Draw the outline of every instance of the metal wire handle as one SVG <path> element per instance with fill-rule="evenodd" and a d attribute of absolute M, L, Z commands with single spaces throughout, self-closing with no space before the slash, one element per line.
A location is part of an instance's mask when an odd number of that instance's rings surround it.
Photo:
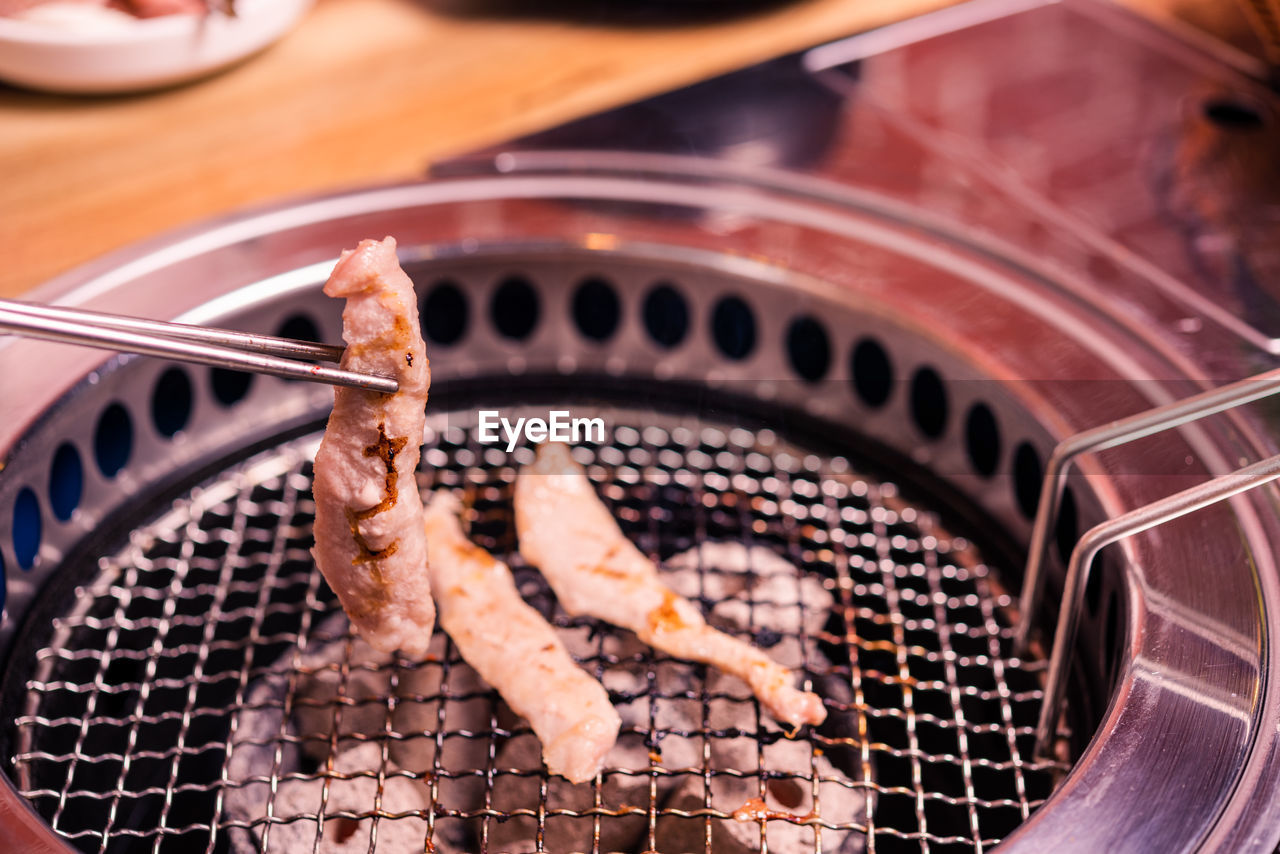
<path fill-rule="evenodd" d="M 298 359 L 339 360 L 343 351 L 342 347 L 204 327 L 0 299 L 0 331 L 46 340 L 175 359 L 193 363 L 389 393 L 397 392 L 398 384 L 394 379 L 312 364 Z"/>
<path fill-rule="evenodd" d="M 1101 549 L 1119 540 L 1188 514 L 1280 478 L 1280 454 L 1136 509 L 1095 526 L 1081 538 L 1072 553 L 1067 573 L 1064 602 L 1059 614 L 1044 698 L 1036 731 L 1036 753 L 1040 756 L 1050 745 L 1064 696 L 1067 673 L 1085 591 L 1095 558 Z"/>
<path fill-rule="evenodd" d="M 1019 620 L 1014 639 L 1015 653 L 1025 654 L 1034 617 L 1038 612 L 1044 593 L 1044 567 L 1048 554 L 1049 533 L 1055 525 L 1068 467 L 1081 454 L 1113 448 L 1280 392 L 1280 368 L 1248 378 L 1076 434 L 1058 444 L 1047 463 L 1032 533 L 1021 598 Z"/>

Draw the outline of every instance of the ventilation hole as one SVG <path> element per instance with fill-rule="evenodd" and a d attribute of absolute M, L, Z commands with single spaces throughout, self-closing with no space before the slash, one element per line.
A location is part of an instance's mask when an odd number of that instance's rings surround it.
<path fill-rule="evenodd" d="M 253 379 L 253 374 L 246 372 L 214 367 L 210 372 L 210 383 L 215 400 L 223 406 L 229 407 L 243 400 L 247 395 L 252 385 Z"/>
<path fill-rule="evenodd" d="M 876 340 L 867 338 L 860 341 L 852 351 L 851 362 L 851 373 L 856 394 L 868 408 L 879 408 L 888 402 L 893 386 L 893 368 L 887 352 Z"/>
<path fill-rule="evenodd" d="M 288 316 L 277 328 L 275 332 L 275 336 L 316 343 L 322 343 L 319 329 L 316 323 L 309 315 L 299 313 Z M 287 382 L 300 382 L 303 380 L 293 379 L 286 379 Z"/>
<path fill-rule="evenodd" d="M 831 355 L 829 339 L 823 326 L 812 317 L 804 316 L 793 321 L 788 331 L 786 345 L 792 369 L 806 381 L 815 382 L 821 379 L 829 370 Z"/>
<path fill-rule="evenodd" d="M 721 299 L 715 306 L 712 316 L 712 331 L 715 342 L 723 354 L 730 359 L 739 360 L 749 355 L 755 346 L 756 329 L 754 316 L 749 306 L 740 297 L 728 296 Z"/>
<path fill-rule="evenodd" d="M 190 380 L 184 370 L 175 367 L 168 369 L 160 375 L 153 390 L 151 401 L 151 412 L 154 426 L 162 436 L 172 437 L 185 427 L 190 417 L 192 406 L 192 388 Z"/>
<path fill-rule="evenodd" d="M 1060 499 L 1055 531 L 1055 537 L 1058 553 L 1064 565 L 1068 563 L 1078 539 L 1078 512 L 1074 494 L 1070 487 L 1065 487 Z M 1091 611 L 1096 612 L 1097 601 L 1091 606 Z"/>
<path fill-rule="evenodd" d="M 1202 108 L 1204 117 L 1219 128 L 1235 131 L 1253 131 L 1263 128 L 1264 120 L 1257 108 L 1252 105 L 1227 97 L 1218 97 L 1206 101 Z"/>
<path fill-rule="evenodd" d="M 910 411 L 915 424 L 924 435 L 930 438 L 938 438 L 945 430 L 949 408 L 946 391 L 940 376 L 933 368 L 923 367 L 917 370 L 912 380 L 910 394 Z"/>
<path fill-rule="evenodd" d="M 669 350 L 682 342 L 687 334 L 689 323 L 689 312 L 687 304 L 682 295 L 671 285 L 663 283 L 655 286 L 646 296 L 643 306 L 643 317 L 646 330 L 655 343 Z"/>
<path fill-rule="evenodd" d="M 276 338 L 292 338 L 298 341 L 309 341 L 316 344 L 322 343 L 320 339 L 320 328 L 311 317 L 311 315 L 299 314 L 288 315 L 275 329 Z M 300 383 L 304 380 L 284 378 L 284 383 Z"/>
<path fill-rule="evenodd" d="M 991 477 L 998 468 L 1000 455 L 1000 437 L 998 424 L 990 408 L 984 403 L 978 402 L 971 407 L 966 419 L 965 432 L 966 449 L 970 463 L 976 473 L 987 478 Z"/>
<path fill-rule="evenodd" d="M 99 418 L 95 431 L 94 446 L 95 460 L 102 475 L 108 478 L 114 477 L 128 462 L 131 455 L 133 442 L 133 427 L 130 416 L 123 406 L 118 403 L 112 403 L 103 412 Z"/>
<path fill-rule="evenodd" d="M 600 278 L 589 278 L 582 282 L 573 295 L 572 304 L 573 317 L 579 329 L 584 336 L 595 341 L 604 341 L 613 335 L 619 323 L 621 310 L 619 299 L 610 283 Z"/>
<path fill-rule="evenodd" d="M 469 304 L 465 294 L 459 285 L 452 281 L 446 280 L 438 283 L 432 288 L 423 301 L 420 313 L 420 323 L 423 335 L 430 342 L 446 346 L 458 343 L 466 334 L 469 321 Z"/>
<path fill-rule="evenodd" d="M 299 313 L 290 316 L 283 321 L 277 329 L 275 334 L 279 337 L 288 338 L 315 343 L 321 343 L 320 334 L 317 324 L 309 315 Z"/>
<path fill-rule="evenodd" d="M 1034 518 L 1038 506 L 1042 477 L 1042 464 L 1038 453 L 1029 443 L 1023 442 L 1015 450 L 1013 461 L 1013 483 L 1017 505 L 1024 516 L 1029 519 Z"/>
<path fill-rule="evenodd" d="M 490 305 L 490 315 L 491 321 L 500 334 L 507 338 L 521 340 L 529 336 L 537 324 L 540 310 L 538 295 L 531 283 L 525 278 L 518 276 L 510 276 L 501 282 L 493 295 Z"/>
<path fill-rule="evenodd" d="M 1108 599 L 1104 638 L 1104 668 L 1108 675 L 1113 677 L 1119 654 L 1118 645 L 1119 640 L 1118 633 L 1119 610 L 1120 606 L 1118 592 L 1113 590 Z"/>
<path fill-rule="evenodd" d="M 1101 602 L 1104 576 L 1103 567 L 1100 562 L 1095 561 L 1093 569 L 1086 585 L 1085 594 L 1085 605 L 1087 614 L 1093 617 L 1098 615 Z"/>
<path fill-rule="evenodd" d="M 40 509 L 35 493 L 28 487 L 24 487 L 18 494 L 13 509 L 13 546 L 15 559 L 20 567 L 25 570 L 30 569 L 33 565 L 39 549 L 42 533 Z"/>
<path fill-rule="evenodd" d="M 50 470 L 49 493 L 50 506 L 56 518 L 62 521 L 68 521 L 79 504 L 83 489 L 83 467 L 80 455 L 74 446 L 69 443 L 63 443 L 55 452 Z"/>

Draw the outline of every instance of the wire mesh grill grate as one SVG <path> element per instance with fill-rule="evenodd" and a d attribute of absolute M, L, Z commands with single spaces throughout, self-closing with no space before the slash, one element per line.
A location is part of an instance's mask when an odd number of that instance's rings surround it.
<path fill-rule="evenodd" d="M 475 676 L 440 632 L 425 662 L 375 656 L 354 637 L 310 559 L 312 436 L 230 469 L 133 534 L 55 622 L 52 641 L 28 664 L 26 706 L 15 721 L 13 771 L 20 788 L 55 830 L 83 851 L 249 851 L 313 849 L 343 851 L 984 851 L 999 842 L 1048 796 L 1061 766 L 1031 759 L 1042 664 L 1011 657 L 1010 603 L 971 544 L 942 530 L 933 514 L 902 499 L 893 485 L 857 475 L 842 458 L 812 456 L 765 432 L 663 423 L 649 414 L 612 429 L 606 443 L 576 449 L 629 537 L 666 567 L 715 622 L 801 669 L 828 704 L 830 720 L 815 732 L 783 733 L 740 685 L 698 666 L 656 655 L 623 632 L 563 614 L 538 574 L 516 555 L 509 497 L 517 466 L 531 450 L 508 455 L 441 418 L 424 454 L 423 487 L 454 487 L 470 507 L 472 539 L 510 562 L 525 598 L 555 623 L 582 665 L 603 680 L 625 721 L 618 745 L 597 781 L 577 787 L 544 774 L 533 733 Z"/>

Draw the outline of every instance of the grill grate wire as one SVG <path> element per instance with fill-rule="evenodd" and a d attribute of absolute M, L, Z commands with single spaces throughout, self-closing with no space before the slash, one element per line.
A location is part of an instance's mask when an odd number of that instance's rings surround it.
<path fill-rule="evenodd" d="M 420 821 L 423 851 L 446 850 L 450 839 L 467 838 L 480 851 L 497 851 L 495 836 L 512 817 L 532 824 L 532 849 L 551 852 L 564 827 L 583 828 L 595 853 L 615 824 L 636 816 L 644 825 L 637 850 L 657 850 L 668 822 L 689 823 L 706 853 L 739 806 L 714 797 L 720 781 L 745 780 L 762 800 L 778 786 L 798 785 L 811 801 L 811 812 L 756 821 L 755 848 L 770 851 L 780 823 L 803 824 L 811 851 L 986 851 L 1045 800 L 1065 765 L 1035 759 L 1031 751 L 1044 662 L 1013 657 L 1009 599 L 971 544 L 944 531 L 933 512 L 905 501 L 893 484 L 853 473 L 844 459 L 807 454 L 767 431 L 661 424 L 650 414 L 611 429 L 607 443 L 577 448 L 627 535 L 646 553 L 665 559 L 707 541 L 734 541 L 771 550 L 798 568 L 794 608 L 804 609 L 801 574 L 817 577 L 836 603 L 815 632 L 805 617 L 788 639 L 758 617 L 776 605 L 749 596 L 743 636 L 765 645 L 794 641 L 804 656 L 803 667 L 839 725 L 799 734 L 811 746 L 807 772 L 771 767 L 771 750 L 785 736 L 749 695 L 708 688 L 708 669 L 648 652 L 620 655 L 619 631 L 562 613 L 541 578 L 516 555 L 509 501 L 517 464 L 532 452 L 522 447 L 511 457 L 443 419 L 424 451 L 423 485 L 461 489 L 472 509 L 474 541 L 508 561 L 527 600 L 565 630 L 587 631 L 592 646 L 579 661 L 610 687 L 614 703 L 646 710 L 619 743 L 645 746 L 648 767 L 608 767 L 590 787 L 589 806 L 565 799 L 543 770 L 503 766 L 504 745 L 531 735 L 468 670 L 446 637 L 436 661 L 360 662 L 335 599 L 310 561 L 310 460 L 317 437 L 297 441 L 229 469 L 132 534 L 54 622 L 53 639 L 36 654 L 22 714 L 14 722 L 12 770 L 22 792 L 57 832 L 85 851 L 269 850 L 272 835 L 299 821 L 313 826 L 316 849 L 328 828 L 377 846 L 397 822 Z M 342 722 L 371 702 L 350 694 L 353 682 L 376 672 L 388 679 L 376 730 L 347 733 Z M 397 780 L 425 787 L 431 807 L 397 812 L 383 800 Z M 713 750 L 739 736 L 755 741 L 753 766 L 717 767 Z M 377 769 L 345 770 L 336 761 L 341 746 L 375 744 Z M 395 768 L 390 754 L 422 740 L 433 744 L 429 769 Z M 303 782 L 320 784 L 319 800 L 306 810 L 291 809 L 281 792 Z M 334 807 L 335 791 L 372 780 L 367 809 Z M 309 708 L 329 713 L 332 722 L 319 739 L 299 731 L 293 719 Z M 505 808 L 500 789 L 529 779 L 537 783 L 535 803 Z M 700 804 L 691 810 L 668 803 L 672 784 L 701 782 Z M 304 680 L 336 673 L 336 694 L 319 702 L 300 692 Z M 397 716 L 415 706 L 435 713 L 429 731 L 400 731 Z M 609 672 L 627 666 L 643 674 L 642 688 L 625 692 L 610 686 Z M 643 784 L 645 803 L 611 802 L 609 782 Z M 253 819 L 235 818 L 227 804 L 260 792 L 265 803 Z M 246 732 L 245 713 L 273 714 L 278 723 L 268 738 Z M 725 570 L 699 559 L 696 578 L 704 610 L 712 605 L 706 582 Z M 664 709 L 696 706 L 694 726 L 663 725 Z M 449 752 L 453 746 L 478 747 L 476 767 L 450 767 Z M 234 755 L 270 757 L 242 779 L 232 773 Z M 309 767 L 295 756 L 323 740 L 326 759 Z M 660 755 L 670 746 L 698 761 L 669 768 Z M 405 692 L 424 673 L 439 681 L 434 694 Z M 336 662 L 315 664 L 312 650 L 342 648 Z M 454 726 L 454 718 L 475 706 L 479 726 Z M 457 799 L 467 785 L 483 789 L 468 805 Z"/>

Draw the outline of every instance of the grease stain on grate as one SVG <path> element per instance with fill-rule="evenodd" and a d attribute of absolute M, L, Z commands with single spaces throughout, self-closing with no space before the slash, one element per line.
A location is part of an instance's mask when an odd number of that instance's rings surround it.
<path fill-rule="evenodd" d="M 540 576 L 516 555 L 510 504 L 512 480 L 527 447 L 508 460 L 440 416 L 432 421 L 421 484 L 459 489 L 472 509 L 472 538 L 510 563 L 525 598 L 557 625 L 580 663 L 603 680 L 625 721 L 618 747 L 595 783 L 576 787 L 544 773 L 533 734 L 466 665 L 441 632 L 425 662 L 375 655 L 350 635 L 340 608 L 311 562 L 310 459 L 317 437 L 302 439 L 223 472 L 131 535 L 55 621 L 53 640 L 35 656 L 22 714 L 14 722 L 12 768 L 20 789 L 52 827 L 83 851 L 434 850 L 438 851 L 984 851 L 997 843 L 1044 801 L 1063 766 L 1034 760 L 1030 751 L 1044 663 L 1012 657 L 1007 596 L 971 544 L 942 530 L 932 513 L 901 498 L 893 485 L 850 473 L 844 459 L 812 456 L 769 433 L 686 425 L 635 413 L 600 444 L 576 449 L 625 531 L 718 626 L 761 645 L 804 674 L 829 705 L 830 721 L 814 731 L 785 734 L 734 679 L 653 653 L 625 632 L 562 614 Z"/>

